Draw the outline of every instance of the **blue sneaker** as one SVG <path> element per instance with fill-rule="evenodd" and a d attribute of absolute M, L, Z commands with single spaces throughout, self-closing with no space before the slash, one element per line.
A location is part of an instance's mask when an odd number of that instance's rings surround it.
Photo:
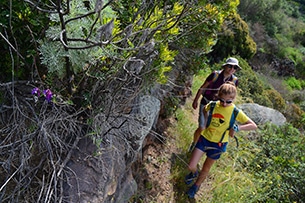
<path fill-rule="evenodd" d="M 200 187 L 195 184 L 193 184 L 187 192 L 188 197 L 193 199 L 195 196 L 195 195 L 199 189 L 199 188 Z"/>
<path fill-rule="evenodd" d="M 199 174 L 198 169 L 195 173 L 191 172 L 185 177 L 185 183 L 188 185 L 192 183 L 195 178 L 197 178 L 198 174 Z"/>

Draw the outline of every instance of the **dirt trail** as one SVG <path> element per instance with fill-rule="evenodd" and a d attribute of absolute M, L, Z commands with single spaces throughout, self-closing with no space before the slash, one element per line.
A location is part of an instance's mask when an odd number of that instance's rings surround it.
<path fill-rule="evenodd" d="M 185 194 L 185 193 L 188 188 L 184 183 L 184 177 L 187 172 L 187 164 L 190 154 L 183 150 L 177 148 L 177 143 L 180 141 L 178 137 L 166 131 L 162 134 L 167 140 L 160 140 L 156 139 L 156 135 L 151 136 L 150 144 L 143 150 L 142 164 L 143 168 L 138 170 L 139 172 L 136 177 L 138 184 L 138 192 L 132 202 L 151 202 L 162 203 L 207 202 L 207 194 L 211 189 L 211 181 L 207 180 L 201 187 L 200 190 L 196 196 L 196 200 L 189 201 Z M 194 122 L 197 123 L 198 117 L 198 109 L 188 113 L 192 114 L 190 122 Z M 178 121 L 174 118 L 170 118 L 168 122 L 172 125 L 176 125 Z M 177 162 L 180 162 L 180 167 L 184 165 L 183 169 L 179 168 L 177 173 L 177 167 L 175 167 Z M 188 98 L 187 102 L 192 102 L 192 100 Z M 205 196 L 205 201 L 200 200 Z M 192 139 L 192 135 L 190 135 L 190 139 Z"/>

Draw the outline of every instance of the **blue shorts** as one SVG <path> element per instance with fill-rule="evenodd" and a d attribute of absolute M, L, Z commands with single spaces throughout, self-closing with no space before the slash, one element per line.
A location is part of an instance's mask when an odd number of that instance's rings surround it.
<path fill-rule="evenodd" d="M 211 159 L 215 160 L 219 159 L 222 153 L 226 152 L 226 149 L 228 142 L 222 143 L 221 144 L 212 142 L 209 141 L 201 135 L 195 147 L 206 153 L 207 157 L 211 158 Z"/>
<path fill-rule="evenodd" d="M 204 104 L 200 104 L 199 111 L 199 115 L 198 119 L 199 127 L 204 128 L 205 126 L 204 125 L 205 121 L 204 120 L 205 118 L 204 117 L 203 110 L 205 106 Z"/>

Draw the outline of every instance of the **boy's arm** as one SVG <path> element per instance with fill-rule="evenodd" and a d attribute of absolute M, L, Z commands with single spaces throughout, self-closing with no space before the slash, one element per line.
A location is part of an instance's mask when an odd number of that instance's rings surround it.
<path fill-rule="evenodd" d="M 247 131 L 249 130 L 253 130 L 257 129 L 257 124 L 256 126 L 255 122 L 250 119 L 245 123 L 240 125 L 238 125 L 238 129 L 241 130 Z"/>

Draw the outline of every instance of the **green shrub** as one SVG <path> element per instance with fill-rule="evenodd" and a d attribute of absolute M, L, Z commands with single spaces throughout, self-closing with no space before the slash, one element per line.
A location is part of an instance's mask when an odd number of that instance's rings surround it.
<path fill-rule="evenodd" d="M 281 51 L 280 55 L 284 58 L 288 58 L 294 62 L 296 64 L 294 65 L 302 64 L 303 64 L 304 57 L 303 59 L 304 53 L 302 53 L 300 49 L 292 47 L 289 45 L 287 46 L 281 50 Z"/>
<path fill-rule="evenodd" d="M 257 103 L 257 104 L 271 108 L 273 108 L 273 104 L 272 102 L 266 93 L 262 92 L 264 93 L 255 93 L 253 96 L 253 102 Z"/>
<path fill-rule="evenodd" d="M 272 104 L 272 107 L 277 110 L 282 112 L 285 108 L 286 104 L 285 105 L 285 101 L 279 92 L 274 89 L 269 89 L 265 91 L 264 92 L 265 97 L 267 97 Z"/>
<path fill-rule="evenodd" d="M 261 93 L 263 93 L 265 89 L 269 88 L 258 76 L 252 69 L 248 64 L 248 63 L 241 58 L 237 57 L 239 61 L 242 68 L 243 69 L 239 71 L 235 74 L 238 76 L 238 82 L 239 80 L 238 86 L 241 91 L 240 92 L 240 96 L 244 98 L 251 98 L 254 102 L 265 106 L 272 107 L 272 104 L 268 97 L 269 96 Z"/>
<path fill-rule="evenodd" d="M 292 77 L 288 78 L 286 81 L 285 79 L 285 83 L 292 89 L 302 90 L 300 89 L 302 89 L 302 85 L 301 81 L 295 78 L 295 77 Z"/>
<path fill-rule="evenodd" d="M 251 149 L 256 151 L 253 159 L 248 166 L 254 175 L 257 183 L 256 184 L 261 186 L 258 189 L 259 202 L 299 202 L 300 198 L 304 197 L 305 189 L 305 181 L 298 177 L 304 177 L 305 173 L 305 166 L 304 162 L 305 158 L 303 152 L 305 138 L 301 135 L 299 131 L 291 125 L 288 124 L 281 127 L 277 127 L 273 125 L 267 125 L 263 126 L 262 135 L 256 144 L 259 150 Z"/>
<path fill-rule="evenodd" d="M 305 129 L 304 128 L 304 122 L 302 121 L 304 113 L 305 113 L 299 106 L 293 103 L 292 104 L 288 104 L 286 109 L 284 113 L 285 118 L 286 116 L 287 122 L 291 123 L 294 127 L 299 128 Z"/>
<path fill-rule="evenodd" d="M 241 18 L 239 14 L 234 14 L 226 19 L 227 22 L 224 23 L 220 31 L 222 34 L 218 36 L 218 40 L 216 44 L 213 48 L 213 51 L 209 54 L 215 58 L 219 57 L 220 58 L 226 58 L 228 55 L 237 54 L 246 59 L 252 58 L 256 52 L 257 47 L 255 41 L 251 37 L 249 32 L 249 28 L 246 22 Z M 230 24 L 230 26 L 227 25 Z"/>
<path fill-rule="evenodd" d="M 300 80 L 301 86 L 303 90 L 305 87 L 305 80 Z"/>
<path fill-rule="evenodd" d="M 305 111 L 305 101 L 303 101 L 299 104 L 301 106 L 299 107 L 303 110 L 301 111 Z"/>
<path fill-rule="evenodd" d="M 303 101 L 304 101 L 305 94 L 304 90 L 303 92 L 301 91 L 294 91 L 290 93 L 289 96 L 290 100 L 288 101 L 293 101 L 294 103 L 299 104 Z"/>

